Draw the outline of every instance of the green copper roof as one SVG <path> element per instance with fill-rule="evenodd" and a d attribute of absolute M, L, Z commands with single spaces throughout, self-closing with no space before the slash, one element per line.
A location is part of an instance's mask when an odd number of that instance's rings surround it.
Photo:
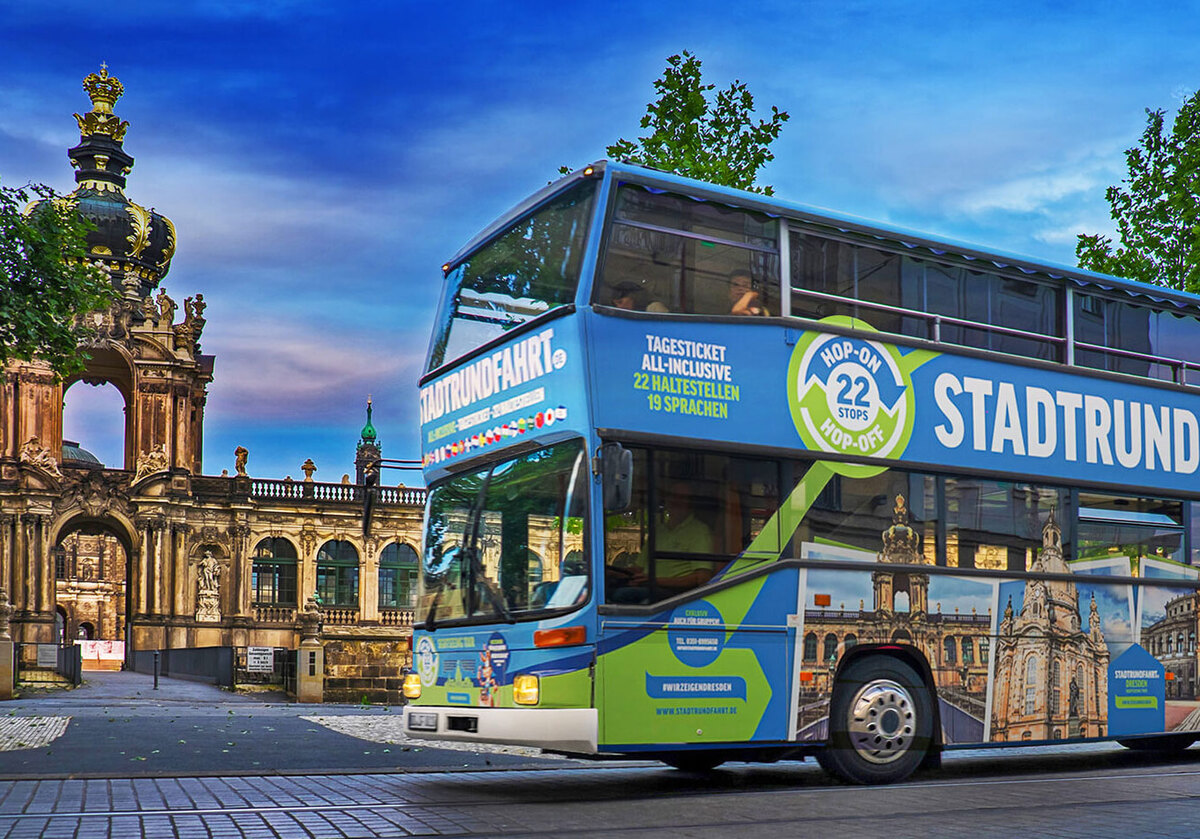
<path fill-rule="evenodd" d="M 372 401 L 368 397 L 367 406 L 367 421 L 361 432 L 361 438 L 363 442 L 375 442 L 377 438 L 377 433 L 372 423 Z"/>

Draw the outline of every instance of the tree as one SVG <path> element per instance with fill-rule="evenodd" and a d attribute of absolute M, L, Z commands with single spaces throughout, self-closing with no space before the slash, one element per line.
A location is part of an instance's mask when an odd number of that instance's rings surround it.
<path fill-rule="evenodd" d="M 753 121 L 754 99 L 744 83 L 736 80 L 726 90 L 718 91 L 714 102 L 709 95 L 716 85 L 702 83 L 700 59 L 686 50 L 682 54 L 669 56 L 663 76 L 653 83 L 659 98 L 648 105 L 639 125 L 650 132 L 635 142 L 623 138 L 606 148 L 607 157 L 620 159 L 731 187 L 773 195 L 772 186 L 755 186 L 755 177 L 760 167 L 775 157 L 768 147 L 778 136 L 789 114 L 772 105 L 770 120 Z"/>
<path fill-rule="evenodd" d="M 1123 186 L 1110 186 L 1106 192 L 1121 243 L 1114 250 L 1111 238 L 1101 235 L 1078 235 L 1076 253 L 1080 267 L 1191 292 L 1200 292 L 1200 91 L 1185 101 L 1174 120 L 1170 134 L 1165 133 L 1164 110 L 1147 111 L 1147 124 L 1139 145 L 1125 151 L 1128 174 Z"/>
<path fill-rule="evenodd" d="M 98 266 L 85 262 L 87 233 L 94 227 L 79 214 L 74 205 L 44 185 L 35 184 L 22 188 L 0 187 L 0 366 L 9 361 L 39 359 L 47 362 L 61 376 L 81 369 L 87 356 L 80 345 L 93 333 L 80 315 L 108 308 L 117 294 L 109 278 Z M 23 214 L 22 210 L 32 195 L 41 198 Z"/>

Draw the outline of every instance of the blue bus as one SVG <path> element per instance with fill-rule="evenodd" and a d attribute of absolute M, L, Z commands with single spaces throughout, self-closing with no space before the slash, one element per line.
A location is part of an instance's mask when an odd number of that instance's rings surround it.
<path fill-rule="evenodd" d="M 494 222 L 449 260 L 420 390 L 422 459 L 429 490 L 405 729 L 414 737 L 525 745 L 565 754 L 653 759 L 698 772 L 730 760 L 767 761 L 811 756 L 837 777 L 856 783 L 896 782 L 951 748 L 1114 739 L 1131 748 L 1181 750 L 1200 737 L 1196 636 L 1200 557 L 1200 297 L 969 246 L 623 163 L 600 161 L 542 189 Z"/>

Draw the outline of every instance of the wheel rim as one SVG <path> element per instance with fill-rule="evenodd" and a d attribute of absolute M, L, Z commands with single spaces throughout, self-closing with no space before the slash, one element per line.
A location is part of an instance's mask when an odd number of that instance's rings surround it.
<path fill-rule="evenodd" d="M 916 726 L 915 706 L 911 695 L 905 687 L 891 680 L 880 679 L 868 682 L 856 693 L 850 704 L 847 727 L 852 747 L 863 759 L 876 764 L 888 764 L 902 757 L 912 745 Z"/>

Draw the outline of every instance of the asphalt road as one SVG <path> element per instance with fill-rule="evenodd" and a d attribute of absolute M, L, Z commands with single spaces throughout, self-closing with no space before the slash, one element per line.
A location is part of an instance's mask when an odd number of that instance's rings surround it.
<path fill-rule="evenodd" d="M 231 839 L 360 839 L 395 836 L 664 839 L 777 839 L 781 837 L 1073 837 L 1192 837 L 1200 824 L 1200 746 L 1170 757 L 1130 752 L 1110 743 L 948 752 L 941 769 L 918 774 L 908 783 L 885 787 L 850 787 L 834 783 L 810 761 L 762 765 L 728 764 L 709 774 L 689 774 L 651 763 L 598 764 L 507 754 L 449 750 L 398 741 L 400 709 L 353 706 L 296 706 L 276 697 L 244 697 L 189 683 L 167 683 L 156 694 L 133 673 L 94 679 L 85 689 L 22 699 L 0 707 L 0 838 L 163 839 L 170 837 L 227 837 Z M 46 744 L 13 748 L 43 734 Z"/>
<path fill-rule="evenodd" d="M 533 766 L 557 761 L 510 754 L 441 749 L 408 740 L 401 733 L 402 710 L 398 707 L 342 705 L 299 705 L 278 694 L 238 694 L 186 680 L 162 678 L 156 691 L 150 676 L 129 672 L 88 672 L 84 686 L 75 690 L 25 691 L 21 699 L 0 704 L 0 778 L 132 776 L 171 774 L 198 774 L 387 771 Z M 37 739 L 40 726 L 26 727 L 5 738 L 5 724 L 32 717 L 43 719 L 49 728 L 67 721 L 62 735 L 42 745 Z"/>

